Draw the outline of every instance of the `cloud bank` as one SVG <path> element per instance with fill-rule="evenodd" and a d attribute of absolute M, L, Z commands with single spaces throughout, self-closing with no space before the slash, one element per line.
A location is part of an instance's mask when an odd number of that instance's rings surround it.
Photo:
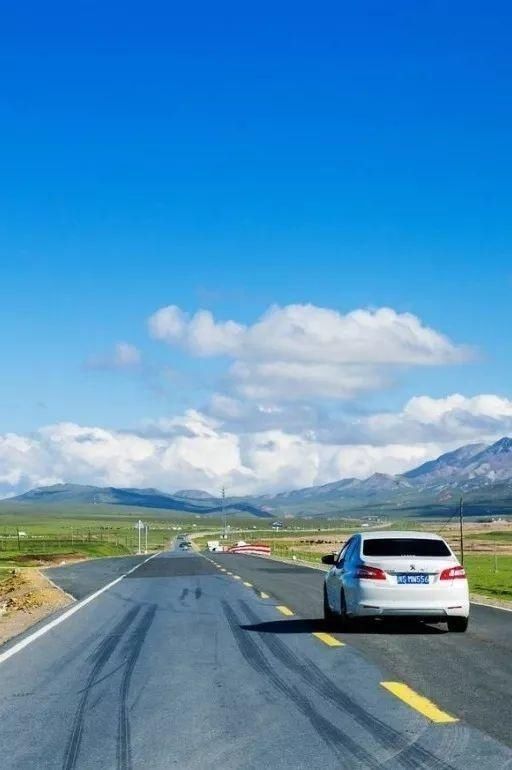
<path fill-rule="evenodd" d="M 105 485 L 138 487 L 153 486 L 170 492 L 178 488 L 201 488 L 216 494 L 224 483 L 232 494 L 258 494 L 325 483 L 347 476 L 365 477 L 376 471 L 391 473 L 403 472 L 443 452 L 472 441 L 492 441 L 512 431 L 512 401 L 495 395 L 479 395 L 469 398 L 454 393 L 443 400 L 422 396 L 409 400 L 400 412 L 373 415 L 356 420 L 340 420 L 336 426 L 299 429 L 305 413 L 300 414 L 294 428 L 290 412 L 283 412 L 288 429 L 282 428 L 283 415 L 273 409 L 257 407 L 262 421 L 255 430 L 255 415 L 241 403 L 217 398 L 211 405 L 211 414 L 191 409 L 181 415 L 145 423 L 136 430 L 123 431 L 61 423 L 44 427 L 29 436 L 9 433 L 0 437 L 0 492 L 9 495 L 37 486 L 64 481 Z"/>
<path fill-rule="evenodd" d="M 468 348 L 454 344 L 444 335 L 424 325 L 416 316 L 386 308 L 371 310 L 359 309 L 346 314 L 309 304 L 270 307 L 253 325 L 244 325 L 231 320 L 220 322 L 208 310 L 200 310 L 190 317 L 174 304 L 161 308 L 149 318 L 148 325 L 151 336 L 172 346 L 179 346 L 193 356 L 206 358 L 223 356 L 233 360 L 227 374 L 236 394 L 252 400 L 302 400 L 310 398 L 350 399 L 365 391 L 380 389 L 389 383 L 393 371 L 404 367 L 448 365 L 468 361 L 472 354 Z"/>
<path fill-rule="evenodd" d="M 202 408 L 139 424 L 135 429 L 121 430 L 66 422 L 46 426 L 29 435 L 0 434 L 0 494 L 11 495 L 39 485 L 68 481 L 98 485 L 157 487 L 168 492 L 180 488 L 200 488 L 216 494 L 224 484 L 231 494 L 259 494 L 319 484 L 350 476 L 365 477 L 377 471 L 397 474 L 464 443 L 493 440 L 512 431 L 512 400 L 493 394 L 468 397 L 456 393 L 440 399 L 422 395 L 409 399 L 399 411 L 350 412 L 350 400 L 389 386 L 405 369 L 460 364 L 473 358 L 472 351 L 424 324 L 417 316 L 387 308 L 372 310 L 360 309 L 344 314 L 332 309 L 299 304 L 271 307 L 252 324 L 218 320 L 206 309 L 190 315 L 174 305 L 161 308 L 147 320 L 151 337 L 198 359 L 220 358 L 227 368 L 217 391 L 210 394 Z M 125 371 L 146 371 L 139 349 L 120 341 L 109 354 L 88 361 L 88 368 Z"/>

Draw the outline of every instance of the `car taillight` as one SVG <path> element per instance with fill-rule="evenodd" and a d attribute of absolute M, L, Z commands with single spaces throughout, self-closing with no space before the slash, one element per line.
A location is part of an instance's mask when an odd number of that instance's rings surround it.
<path fill-rule="evenodd" d="M 439 580 L 465 579 L 466 579 L 466 574 L 464 568 L 461 566 L 455 566 L 453 567 L 444 569 L 440 574 Z"/>
<path fill-rule="evenodd" d="M 355 577 L 360 579 L 385 580 L 386 578 L 385 572 L 379 568 L 366 565 L 360 565 L 356 570 Z"/>

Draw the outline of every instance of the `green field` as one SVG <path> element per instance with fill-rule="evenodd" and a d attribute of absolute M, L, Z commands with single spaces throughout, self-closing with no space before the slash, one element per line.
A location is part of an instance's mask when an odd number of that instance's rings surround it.
<path fill-rule="evenodd" d="M 496 562 L 493 555 L 482 554 L 465 556 L 464 563 L 469 581 L 471 592 L 482 594 L 497 599 L 512 600 L 512 555 L 498 555 Z M 497 563 L 497 571 L 494 570 Z"/>
<path fill-rule="evenodd" d="M 57 564 L 61 561 L 75 559 L 125 555 L 136 553 L 138 546 L 138 532 L 133 526 L 140 517 L 149 525 L 148 538 L 148 550 L 158 550 L 167 546 L 176 532 L 176 521 L 168 522 L 140 515 L 141 510 L 129 511 L 122 516 L 113 515 L 110 509 L 108 518 L 102 510 L 92 517 L 90 506 L 86 517 L 82 511 L 73 511 L 70 516 L 56 515 L 45 510 L 37 512 L 5 511 L 0 512 L 0 582 L 13 568 Z M 145 541 L 142 534 L 142 546 L 144 549 Z"/>
<path fill-rule="evenodd" d="M 466 540 L 478 540 L 494 542 L 499 543 L 512 543 L 512 531 L 487 531 L 489 532 L 478 533 L 466 535 Z"/>

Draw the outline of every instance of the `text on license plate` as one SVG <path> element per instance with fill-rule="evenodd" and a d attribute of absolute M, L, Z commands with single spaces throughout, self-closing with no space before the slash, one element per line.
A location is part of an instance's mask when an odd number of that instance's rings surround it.
<path fill-rule="evenodd" d="M 397 574 L 397 584 L 429 584 L 429 576 L 425 574 Z"/>

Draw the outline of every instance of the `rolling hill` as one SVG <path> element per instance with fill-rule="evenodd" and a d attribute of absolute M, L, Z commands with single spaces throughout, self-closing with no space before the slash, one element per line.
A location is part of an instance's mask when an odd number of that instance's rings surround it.
<path fill-rule="evenodd" d="M 405 517 L 415 515 L 445 515 L 455 508 L 460 496 L 464 495 L 466 514 L 471 515 L 512 513 L 512 438 L 505 437 L 490 445 L 480 444 L 468 444 L 425 463 L 401 475 L 375 473 L 367 479 L 346 478 L 323 485 L 258 496 L 225 498 L 224 510 L 231 515 L 248 515 L 266 518 L 288 515 L 303 516 L 325 515 L 360 516 L 368 513 Z M 73 484 L 59 484 L 52 486 L 36 488 L 8 501 L 26 506 L 45 505 L 102 505 L 135 506 L 204 515 L 219 515 L 222 511 L 222 501 L 204 490 L 180 490 L 172 494 L 149 488 L 98 487 Z"/>

